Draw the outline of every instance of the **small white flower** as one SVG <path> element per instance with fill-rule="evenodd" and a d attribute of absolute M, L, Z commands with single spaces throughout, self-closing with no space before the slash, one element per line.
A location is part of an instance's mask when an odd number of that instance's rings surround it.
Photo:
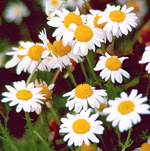
<path fill-rule="evenodd" d="M 145 69 L 148 73 L 149 75 L 150 73 L 150 46 L 146 46 L 148 47 L 145 47 L 145 52 L 143 54 L 142 59 L 138 62 L 141 64 L 149 63 L 145 66 L 147 67 Z"/>
<path fill-rule="evenodd" d="M 123 92 L 119 95 L 121 96 L 114 99 L 116 100 L 109 100 L 108 105 L 111 106 L 103 110 L 104 113 L 108 114 L 106 121 L 111 122 L 112 122 L 112 126 L 115 127 L 118 125 L 119 131 L 121 132 L 126 131 L 131 128 L 132 128 L 132 126 L 140 122 L 141 122 L 141 116 L 140 118 L 139 114 L 150 114 L 150 105 L 146 104 L 142 104 L 147 101 L 147 97 L 142 97 L 142 94 L 138 94 L 138 91 L 135 89 L 133 89 L 130 94 L 129 96 L 124 92 Z"/>
<path fill-rule="evenodd" d="M 105 23 L 106 23 L 106 24 L 103 29 L 109 32 L 111 31 L 113 35 L 113 36 L 117 36 L 116 35 L 119 29 L 122 32 L 120 33 L 127 35 L 129 30 L 131 33 L 132 29 L 131 27 L 134 27 L 134 29 L 137 25 L 135 21 L 137 18 L 135 13 L 129 13 L 135 8 L 131 7 L 127 8 L 127 7 L 125 4 L 121 9 L 120 6 L 110 6 L 108 3 L 107 7 L 104 12 L 98 14 L 101 16 L 103 16 L 99 19 L 98 24 Z"/>
<path fill-rule="evenodd" d="M 20 112 L 22 109 L 26 112 L 30 112 L 35 111 L 38 107 L 39 109 L 40 104 L 39 103 L 43 104 L 44 103 L 40 100 L 44 99 L 43 94 L 40 93 L 41 89 L 42 88 L 35 88 L 33 82 L 29 84 L 26 87 L 26 84 L 24 80 L 16 82 L 13 82 L 14 87 L 7 85 L 6 86 L 9 92 L 4 92 L 3 91 L 2 96 L 6 97 L 4 98 L 0 101 L 5 102 L 10 102 L 9 105 L 9 106 L 13 106 L 17 105 L 16 110 L 16 112 Z"/>
<path fill-rule="evenodd" d="M 24 17 L 28 17 L 30 14 L 30 12 L 27 7 L 23 2 L 13 3 L 15 2 L 8 2 L 8 5 L 7 3 L 6 7 L 4 11 L 4 14 L 3 15 L 6 21 L 9 22 L 13 22 L 17 24 L 20 24 L 22 22 L 22 18 Z"/>
<path fill-rule="evenodd" d="M 115 79 L 118 83 L 122 83 L 123 80 L 122 76 L 127 77 L 125 78 L 129 78 L 130 77 L 129 73 L 122 69 L 121 66 L 124 60 L 129 58 L 127 57 L 123 57 L 119 58 L 116 56 L 111 56 L 107 53 L 105 53 L 105 56 L 100 56 L 99 61 L 97 63 L 95 68 L 93 69 L 96 71 L 103 70 L 100 73 L 100 77 L 106 81 L 110 78 L 113 83 L 115 83 Z"/>
<path fill-rule="evenodd" d="M 87 110 L 88 109 L 88 105 L 89 103 L 90 107 L 94 108 L 98 108 L 100 104 L 100 103 L 104 103 L 104 98 L 102 97 L 107 96 L 107 95 L 106 91 L 103 89 L 95 90 L 95 87 L 91 87 L 90 85 L 85 83 L 86 84 L 81 84 L 76 87 L 76 88 L 71 91 L 66 93 L 66 94 L 62 95 L 65 97 L 68 96 L 70 97 L 66 100 L 69 102 L 66 103 L 66 107 L 69 107 L 69 110 L 72 110 L 74 107 L 74 111 L 76 112 L 80 112 L 83 107 L 83 110 Z"/>
<path fill-rule="evenodd" d="M 60 128 L 60 133 L 67 133 L 65 137 L 64 136 L 64 141 L 70 140 L 68 142 L 68 146 L 70 146 L 73 144 L 76 146 L 80 146 L 84 143 L 83 142 L 87 145 L 91 144 L 90 143 L 90 141 L 94 143 L 99 143 L 99 139 L 93 134 L 103 134 L 104 128 L 101 124 L 102 124 L 102 121 L 98 120 L 96 120 L 98 116 L 98 114 L 94 114 L 90 116 L 90 109 L 89 109 L 86 111 L 82 110 L 81 113 L 74 115 L 68 113 L 67 116 L 67 118 L 61 118 L 62 125 L 61 123 Z"/>

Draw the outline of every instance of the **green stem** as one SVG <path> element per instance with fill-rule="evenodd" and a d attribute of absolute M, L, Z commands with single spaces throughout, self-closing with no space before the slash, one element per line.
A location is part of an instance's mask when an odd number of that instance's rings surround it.
<path fill-rule="evenodd" d="M 69 73 L 70 78 L 75 87 L 77 86 L 77 84 L 73 75 L 71 71 L 69 66 L 66 66 L 67 70 Z"/>
<path fill-rule="evenodd" d="M 15 151 L 19 151 L 19 150 L 11 139 L 8 133 L 3 126 L 0 120 L 0 129 L 2 133 L 3 136 L 5 137 L 4 140 L 6 139 L 6 141 L 10 143 L 10 145 L 13 149 Z"/>
<path fill-rule="evenodd" d="M 105 150 L 107 150 L 107 148 L 105 144 L 106 144 L 103 139 L 101 135 L 98 135 L 102 143 Z"/>
<path fill-rule="evenodd" d="M 34 150 L 37 151 L 37 149 L 35 137 L 33 131 L 33 126 L 32 125 L 30 116 L 28 112 L 25 112 L 26 122 L 27 120 L 27 125 L 32 137 L 33 137 L 34 145 Z"/>
<path fill-rule="evenodd" d="M 120 132 L 119 131 L 117 127 L 115 129 L 115 133 L 117 134 L 118 140 L 118 144 L 122 143 L 121 142 Z"/>
<path fill-rule="evenodd" d="M 150 75 L 148 75 L 148 86 L 147 87 L 146 96 L 148 96 L 150 87 Z"/>
<path fill-rule="evenodd" d="M 92 9 L 89 3 L 85 0 L 84 1 L 84 2 L 87 6 L 89 10 Z"/>
<path fill-rule="evenodd" d="M 26 82 L 26 84 L 27 86 L 30 82 L 32 78 L 38 67 L 42 60 L 41 58 L 35 67 L 33 71 L 28 78 Z"/>
<path fill-rule="evenodd" d="M 87 81 L 88 81 L 88 77 L 84 66 L 83 62 L 80 62 L 80 65 L 83 73 L 86 80 Z"/>
<path fill-rule="evenodd" d="M 101 48 L 104 55 L 105 53 L 105 43 L 101 43 Z"/>
<path fill-rule="evenodd" d="M 107 88 L 111 89 L 111 99 L 113 99 L 117 96 L 115 87 L 114 86 L 112 82 L 111 83 L 111 79 L 108 80 L 108 85 L 109 87 Z"/>
<path fill-rule="evenodd" d="M 110 54 L 113 55 L 114 45 L 115 41 L 115 37 L 114 35 L 112 41 L 111 46 L 111 50 Z"/>
<path fill-rule="evenodd" d="M 51 105 L 50 109 L 57 122 L 58 126 L 59 125 L 61 124 L 59 118 L 54 109 L 52 105 Z"/>
<path fill-rule="evenodd" d="M 86 58 L 88 62 L 92 75 L 95 80 L 100 87 L 101 87 L 101 83 L 98 79 L 93 69 L 92 63 L 91 62 L 87 54 L 86 57 Z"/>
<path fill-rule="evenodd" d="M 44 145 L 47 151 L 51 151 L 51 150 L 48 143 L 43 139 L 39 133 L 34 130 L 33 132 L 40 140 Z"/>
<path fill-rule="evenodd" d="M 125 151 L 127 147 L 128 148 L 131 144 L 130 139 L 132 129 L 129 129 L 127 138 L 125 144 L 123 146 L 121 151 Z"/>

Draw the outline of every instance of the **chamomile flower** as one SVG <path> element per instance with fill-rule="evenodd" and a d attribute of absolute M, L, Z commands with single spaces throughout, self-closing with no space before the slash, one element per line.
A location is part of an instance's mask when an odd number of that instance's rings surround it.
<path fill-rule="evenodd" d="M 10 102 L 9 105 L 9 106 L 13 106 L 17 105 L 16 110 L 16 112 L 21 112 L 19 111 L 24 110 L 26 112 L 30 112 L 34 110 L 34 111 L 39 107 L 39 103 L 43 104 L 44 103 L 40 100 L 43 99 L 44 99 L 43 94 L 40 93 L 41 89 L 42 88 L 35 88 L 33 82 L 29 84 L 26 87 L 26 84 L 24 80 L 20 81 L 18 81 L 13 83 L 14 87 L 10 86 L 11 85 L 6 85 L 6 87 L 9 92 L 4 92 L 3 91 L 2 96 L 6 97 L 4 98 L 0 101 L 5 102 Z"/>
<path fill-rule="evenodd" d="M 135 28 L 137 26 L 136 22 L 135 22 L 137 18 L 135 13 L 129 13 L 135 8 L 131 7 L 127 8 L 127 7 L 125 4 L 121 9 L 120 6 L 110 6 L 108 3 L 106 10 L 104 12 L 100 13 L 100 16 L 103 16 L 98 20 L 98 24 L 105 23 L 106 23 L 106 24 L 103 29 L 109 32 L 112 32 L 113 36 L 117 36 L 116 35 L 119 29 L 122 32 L 120 33 L 127 35 L 129 30 L 131 33 L 132 29 L 131 27 L 133 27 Z"/>
<path fill-rule="evenodd" d="M 72 91 L 68 92 L 62 96 L 66 97 L 70 96 L 69 97 L 67 100 L 66 107 L 69 107 L 69 110 L 72 110 L 74 107 L 74 111 L 78 113 L 79 112 L 80 112 L 83 107 L 83 110 L 87 110 L 88 109 L 88 105 L 89 103 L 90 107 L 94 108 L 98 108 L 101 102 L 102 104 L 104 101 L 103 97 L 108 95 L 104 89 L 95 90 L 95 87 L 92 87 L 88 84 L 84 83 L 79 85 L 74 89 Z"/>
<path fill-rule="evenodd" d="M 143 54 L 142 59 L 138 62 L 141 64 L 143 64 L 148 63 L 145 68 L 145 69 L 148 73 L 149 75 L 150 73 L 150 46 L 146 46 L 148 47 L 145 47 L 145 52 Z"/>
<path fill-rule="evenodd" d="M 130 77 L 129 73 L 121 68 L 121 66 L 124 60 L 129 58 L 127 57 L 123 57 L 119 58 L 116 56 L 111 56 L 107 53 L 105 53 L 105 56 L 100 56 L 99 61 L 97 63 L 95 68 L 93 69 L 96 71 L 103 70 L 100 73 L 100 77 L 106 81 L 110 78 L 113 83 L 115 83 L 115 79 L 118 83 L 122 83 L 123 79 L 122 76 L 127 77 L 125 78 L 129 78 Z"/>
<path fill-rule="evenodd" d="M 147 141 L 148 142 L 146 142 L 141 145 L 142 146 L 133 150 L 134 151 L 150 151 L 150 136 Z"/>
<path fill-rule="evenodd" d="M 45 9 L 46 13 L 48 16 L 54 11 L 60 9 L 63 4 L 63 0 L 45 0 Z M 43 1 L 44 0 L 42 0 L 42 1 Z"/>
<path fill-rule="evenodd" d="M 102 124 L 102 121 L 98 120 L 96 120 L 98 116 L 98 114 L 94 114 L 90 116 L 90 109 L 89 109 L 86 111 L 82 110 L 79 114 L 73 115 L 68 113 L 67 116 L 67 118 L 61 118 L 62 125 L 61 123 L 60 128 L 60 133 L 67 133 L 65 137 L 64 136 L 64 141 L 70 140 L 68 142 L 68 146 L 70 146 L 73 144 L 76 146 L 80 146 L 84 143 L 83 142 L 87 145 L 91 144 L 90 143 L 90 141 L 94 143 L 99 143 L 99 139 L 93 134 L 103 134 L 104 128 L 101 124 Z"/>
<path fill-rule="evenodd" d="M 28 17 L 30 14 L 30 12 L 26 5 L 22 2 L 15 3 L 13 2 L 8 2 L 8 4 L 7 4 L 3 14 L 4 17 L 7 22 L 13 22 L 17 24 L 20 24 L 21 23 L 23 18 L 26 17 Z"/>
<path fill-rule="evenodd" d="M 104 42 L 105 36 L 105 34 L 102 29 L 98 28 L 93 25 L 91 25 L 87 23 L 88 24 L 83 24 L 76 26 L 78 25 L 72 24 L 70 25 L 70 29 L 74 31 L 74 39 L 72 43 L 73 43 L 73 48 L 74 54 L 76 54 L 80 53 L 84 56 L 86 56 L 88 54 L 88 50 L 93 50 L 95 53 L 95 50 L 96 46 L 101 47 L 101 42 Z"/>
<path fill-rule="evenodd" d="M 90 9 L 89 12 L 90 10 L 90 14 L 85 15 L 87 16 L 87 22 L 90 22 L 92 25 L 92 22 L 95 26 L 96 27 L 102 29 L 103 29 L 107 22 L 99 24 L 98 25 L 98 21 L 101 17 L 99 14 L 102 12 L 99 10 Z M 113 38 L 112 33 L 112 32 L 104 30 L 102 30 L 105 34 L 106 36 L 104 38 L 104 42 L 106 42 L 106 37 L 110 43 L 111 41 L 112 43 L 112 36 Z M 117 33 L 116 34 L 117 39 L 119 36 L 122 36 L 122 34 L 120 30 L 119 29 Z"/>
<path fill-rule="evenodd" d="M 73 38 L 73 31 L 69 29 L 70 24 L 74 23 L 75 24 L 78 26 L 78 25 L 83 24 L 84 21 L 85 23 L 85 16 L 81 15 L 80 14 L 78 7 L 74 12 L 70 12 L 66 9 L 64 7 L 61 11 L 57 10 L 56 12 L 54 11 L 55 16 L 50 18 L 47 18 L 50 20 L 46 23 L 50 26 L 58 28 L 54 31 L 54 32 L 52 36 L 57 38 L 56 39 L 58 42 L 62 37 L 63 41 L 63 44 L 66 46 L 68 42 L 70 42 Z"/>
<path fill-rule="evenodd" d="M 43 44 L 41 43 L 36 43 L 30 42 L 25 45 L 24 46 L 25 49 L 19 50 L 18 50 L 20 54 L 22 53 L 26 53 L 26 55 L 22 58 L 17 67 L 17 74 L 20 74 L 23 70 L 24 72 L 28 71 L 29 73 L 33 73 L 32 72 L 40 60 L 42 58 L 43 58 L 40 63 L 38 67 L 38 70 L 45 71 L 50 70 L 50 68 L 48 64 L 48 60 L 45 58 L 48 56 L 49 52 L 48 50 L 45 50 L 45 48 Z"/>
<path fill-rule="evenodd" d="M 18 64 L 26 54 L 26 52 L 22 51 L 17 51 L 20 50 L 25 49 L 24 46 L 25 45 L 29 42 L 25 42 L 21 41 L 19 43 L 19 47 L 12 47 L 12 50 L 14 51 L 8 52 L 7 51 L 6 55 L 12 56 L 12 59 L 8 61 L 5 65 L 5 68 L 11 68 L 17 66 Z"/>
<path fill-rule="evenodd" d="M 65 47 L 63 44 L 63 42 L 61 38 L 59 41 L 54 41 L 53 44 L 51 44 L 47 37 L 46 31 L 45 29 L 40 33 L 39 37 L 43 42 L 45 46 L 50 53 L 52 57 L 50 57 L 49 62 L 49 67 L 53 69 L 58 68 L 61 70 L 63 70 L 61 69 L 68 65 L 72 65 L 71 61 L 70 59 L 74 60 L 77 63 L 83 60 L 81 58 L 80 56 L 82 55 L 80 54 L 75 55 L 72 50 L 72 45 L 68 43 Z"/>
<path fill-rule="evenodd" d="M 119 131 L 121 132 L 126 131 L 131 128 L 132 128 L 132 126 L 140 122 L 141 122 L 141 118 L 140 118 L 139 114 L 150 114 L 150 105 L 146 104 L 143 103 L 147 101 L 147 97 L 142 97 L 142 94 L 138 94 L 138 91 L 135 89 L 133 89 L 130 94 L 129 96 L 124 92 L 123 92 L 119 95 L 121 96 L 114 99 L 116 100 L 109 100 L 109 102 L 108 102 L 110 107 L 107 108 L 102 111 L 108 115 L 105 121 L 112 122 L 112 126 L 115 127 L 118 125 Z"/>

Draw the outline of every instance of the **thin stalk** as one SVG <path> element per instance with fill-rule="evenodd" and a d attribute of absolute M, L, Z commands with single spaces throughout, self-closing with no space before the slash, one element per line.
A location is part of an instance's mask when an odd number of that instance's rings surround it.
<path fill-rule="evenodd" d="M 89 3 L 85 0 L 84 1 L 84 2 L 90 11 L 91 8 L 92 9 Z"/>
<path fill-rule="evenodd" d="M 150 75 L 148 75 L 148 86 L 147 87 L 146 96 L 148 96 L 150 87 Z"/>
<path fill-rule="evenodd" d="M 50 109 L 57 122 L 58 126 L 59 125 L 61 124 L 59 120 L 59 118 L 54 109 L 52 105 L 51 105 Z"/>
<path fill-rule="evenodd" d="M 123 146 L 121 151 L 125 151 L 127 147 L 128 148 L 129 147 L 131 143 L 130 140 L 131 133 L 132 129 L 129 129 L 127 138 L 125 144 Z"/>
<path fill-rule="evenodd" d="M 34 130 L 33 132 L 40 140 L 44 145 L 47 150 L 47 151 L 51 151 L 51 150 L 48 143 L 43 139 L 39 133 Z"/>
<path fill-rule="evenodd" d="M 10 146 L 12 147 L 14 151 L 19 151 L 19 150 L 15 144 L 11 139 L 8 133 L 3 126 L 0 120 L 0 129 L 2 133 L 3 136 L 5 137 L 6 141 L 10 142 Z"/>
<path fill-rule="evenodd" d="M 34 136 L 32 122 L 31 124 L 31 119 L 28 112 L 25 112 L 26 122 L 27 120 L 27 125 L 33 139 L 34 143 L 34 150 L 37 151 L 37 145 L 35 144 L 37 144 Z"/>
<path fill-rule="evenodd" d="M 67 70 L 69 73 L 70 78 L 75 87 L 77 86 L 77 84 L 73 75 L 71 71 L 69 66 L 66 66 Z"/>
<path fill-rule="evenodd" d="M 92 64 L 87 54 L 86 58 L 88 62 L 92 75 L 95 80 L 100 87 L 101 87 L 101 84 L 98 79 L 94 71 L 93 70 Z"/>
<path fill-rule="evenodd" d="M 103 139 L 101 135 L 98 135 L 102 143 L 105 150 L 107 150 L 107 148 Z"/>
<path fill-rule="evenodd" d="M 80 62 L 80 65 L 83 73 L 86 80 L 87 81 L 88 81 L 88 77 L 84 66 L 83 62 Z"/>
<path fill-rule="evenodd" d="M 115 41 L 115 37 L 114 35 L 112 41 L 111 45 L 111 49 L 110 52 L 111 50 L 110 54 L 113 55 L 114 45 Z"/>
<path fill-rule="evenodd" d="M 101 48 L 104 55 L 105 53 L 105 43 L 101 43 Z"/>
<path fill-rule="evenodd" d="M 33 71 L 28 78 L 26 82 L 26 84 L 27 86 L 30 82 L 33 76 L 36 71 L 36 70 L 41 62 L 42 60 L 41 58 L 35 67 Z"/>

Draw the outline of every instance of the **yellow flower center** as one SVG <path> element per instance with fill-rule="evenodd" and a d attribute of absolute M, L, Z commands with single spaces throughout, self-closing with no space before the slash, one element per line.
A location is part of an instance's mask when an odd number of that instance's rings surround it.
<path fill-rule="evenodd" d="M 122 114 L 127 114 L 133 111 L 134 109 L 134 103 L 133 102 L 129 100 L 124 100 L 126 101 L 123 101 L 119 104 L 118 109 L 118 111 Z"/>
<path fill-rule="evenodd" d="M 106 22 L 101 24 L 99 24 L 97 23 L 100 17 L 101 19 L 101 16 L 96 15 L 94 19 L 94 25 L 97 27 L 102 29 L 106 24 Z"/>
<path fill-rule="evenodd" d="M 126 17 L 125 13 L 119 10 L 115 10 L 111 12 L 109 16 L 112 21 L 117 22 L 122 22 L 125 18 Z"/>
<path fill-rule="evenodd" d="M 24 58 L 26 55 L 17 55 L 20 60 Z M 22 46 L 19 46 L 18 49 L 26 49 Z"/>
<path fill-rule="evenodd" d="M 88 121 L 84 119 L 79 119 L 74 122 L 72 127 L 74 132 L 78 134 L 83 134 L 89 131 L 90 127 L 90 125 Z"/>
<path fill-rule="evenodd" d="M 24 90 L 19 90 L 16 94 L 16 95 L 18 99 L 26 101 L 32 98 L 32 94 L 30 90 L 28 90 L 22 89 Z"/>
<path fill-rule="evenodd" d="M 91 40 L 93 36 L 93 32 L 91 28 L 89 26 L 85 25 L 79 25 L 76 29 L 74 33 L 76 39 L 81 42 L 87 42 Z"/>
<path fill-rule="evenodd" d="M 33 45 L 29 50 L 28 55 L 31 59 L 35 61 L 39 61 L 42 54 L 45 49 L 40 45 Z"/>
<path fill-rule="evenodd" d="M 108 58 L 105 64 L 105 65 L 109 70 L 114 71 L 118 70 L 120 68 L 122 64 L 120 60 L 116 57 L 115 57 L 111 56 L 113 57 Z"/>
<path fill-rule="evenodd" d="M 101 103 L 99 108 L 97 108 L 98 113 L 99 112 L 102 112 L 105 107 L 106 109 L 107 105 L 108 104 L 102 103 Z"/>
<path fill-rule="evenodd" d="M 14 8 L 14 12 L 15 14 L 20 16 L 23 12 L 21 7 L 18 5 L 17 7 L 17 4 Z"/>
<path fill-rule="evenodd" d="M 146 143 L 143 143 L 140 149 L 140 151 L 150 151 L 150 144 Z"/>
<path fill-rule="evenodd" d="M 57 6 L 59 4 L 58 0 L 51 0 L 50 3 L 52 6 Z"/>
<path fill-rule="evenodd" d="M 91 143 L 87 146 L 84 142 L 81 147 L 81 151 L 96 151 L 96 149 L 92 143 Z"/>
<path fill-rule="evenodd" d="M 61 57 L 65 55 L 66 55 L 71 51 L 72 47 L 69 45 L 64 46 L 62 42 L 62 38 L 61 40 L 57 41 L 54 42 L 53 45 L 55 48 L 56 49 L 52 49 L 54 55 L 58 57 L 58 56 Z"/>
<path fill-rule="evenodd" d="M 75 96 L 79 98 L 84 99 L 90 97 L 93 93 L 93 92 L 89 84 L 81 84 L 77 86 L 75 90 Z"/>
<path fill-rule="evenodd" d="M 47 88 L 49 87 L 43 86 L 38 86 L 43 89 L 40 91 L 42 94 L 46 94 L 44 95 L 45 99 L 41 101 L 45 102 L 49 100 L 51 96 L 51 91 Z"/>
<path fill-rule="evenodd" d="M 71 23 L 73 23 L 77 25 L 77 26 L 82 24 L 82 20 L 80 16 L 80 15 L 75 14 L 75 13 L 72 12 L 68 14 L 64 19 L 64 25 L 67 29 Z"/>

